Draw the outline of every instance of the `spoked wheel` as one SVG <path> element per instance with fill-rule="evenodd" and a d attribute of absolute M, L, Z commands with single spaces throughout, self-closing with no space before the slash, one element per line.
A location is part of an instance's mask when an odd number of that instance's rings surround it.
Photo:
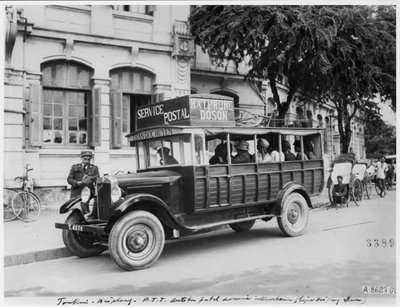
<path fill-rule="evenodd" d="M 372 193 L 372 184 L 371 177 L 367 177 L 366 181 L 365 186 L 366 195 L 368 199 L 371 199 Z"/>
<path fill-rule="evenodd" d="M 17 193 L 16 191 L 8 188 L 3 188 L 3 221 L 9 221 L 13 220 L 17 218 L 12 209 L 12 200 Z"/>
<path fill-rule="evenodd" d="M 128 213 L 115 223 L 111 231 L 109 238 L 109 247 L 110 253 L 114 261 L 122 268 L 126 270 L 135 270 L 147 268 L 153 264 L 160 256 L 164 246 L 165 238 L 164 228 L 158 218 L 149 212 L 140 210 Z"/>
<path fill-rule="evenodd" d="M 108 248 L 100 244 L 94 237 L 70 230 L 63 229 L 62 234 L 63 242 L 68 250 L 75 255 L 82 258 L 88 257 L 95 256 L 100 254 Z M 67 224 L 78 224 L 84 222 L 84 218 L 82 214 L 78 211 L 73 211 L 67 218 L 65 222 Z"/>
<path fill-rule="evenodd" d="M 358 207 L 362 200 L 363 192 L 363 185 L 361 181 L 357 178 L 354 181 L 352 191 L 352 199 Z"/>
<path fill-rule="evenodd" d="M 301 194 L 294 192 L 286 197 L 283 201 L 281 209 L 281 213 L 278 217 L 278 224 L 281 231 L 287 236 L 299 236 L 305 232 L 309 217 L 309 211 L 307 202 Z"/>
<path fill-rule="evenodd" d="M 30 222 L 34 221 L 39 217 L 41 210 L 40 200 L 33 193 L 26 191 L 20 191 L 13 197 L 12 202 L 12 209 L 16 217 L 21 220 L 25 222 Z"/>
<path fill-rule="evenodd" d="M 330 206 L 334 206 L 335 204 L 333 197 L 333 191 L 334 185 L 332 182 L 328 187 L 328 193 L 330 204 Z"/>
<path fill-rule="evenodd" d="M 255 222 L 255 220 L 251 220 L 253 221 L 248 221 L 231 224 L 228 225 L 236 232 L 243 232 L 248 231 L 254 226 Z"/>

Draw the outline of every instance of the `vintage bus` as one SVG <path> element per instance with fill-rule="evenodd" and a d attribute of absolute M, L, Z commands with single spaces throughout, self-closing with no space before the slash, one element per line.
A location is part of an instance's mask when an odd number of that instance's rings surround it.
<path fill-rule="evenodd" d="M 235 232 L 249 231 L 257 220 L 268 221 L 277 216 L 279 228 L 285 236 L 298 236 L 305 232 L 309 217 L 309 210 L 312 206 L 310 196 L 319 194 L 323 190 L 324 176 L 324 167 L 321 137 L 323 130 L 302 128 L 236 127 L 233 98 L 218 95 L 206 94 L 194 94 L 140 107 L 136 111 L 136 131 L 127 136 L 136 154 L 137 172 L 104 176 L 83 189 L 81 195 L 66 202 L 60 209 L 60 213 L 70 213 L 65 223 L 57 223 L 55 227 L 63 229 L 63 239 L 66 246 L 72 253 L 80 257 L 97 255 L 108 249 L 112 258 L 122 268 L 128 270 L 143 269 L 153 264 L 161 254 L 165 241 L 213 229 L 217 226 L 229 225 Z M 268 154 L 275 157 L 268 161 L 260 161 L 258 150 L 259 142 L 269 145 Z M 87 219 L 82 210 L 82 204 L 93 206 L 96 213 L 96 219 Z M 236 157 L 239 151 L 251 160 L 238 162 Z M 216 159 L 213 151 L 225 148 L 222 158 Z M 293 144 L 296 144 L 297 158 L 293 159 Z M 284 154 L 291 152 L 290 158 Z M 307 158 L 309 150 L 312 155 Z"/>

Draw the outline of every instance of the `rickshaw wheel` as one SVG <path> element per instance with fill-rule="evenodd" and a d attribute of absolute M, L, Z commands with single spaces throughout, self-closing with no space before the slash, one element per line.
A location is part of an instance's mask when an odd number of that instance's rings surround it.
<path fill-rule="evenodd" d="M 328 184 L 328 192 L 329 200 L 332 207 L 333 205 L 334 207 L 335 203 L 333 199 L 333 189 L 334 185 L 332 182 L 329 186 Z"/>
<path fill-rule="evenodd" d="M 372 195 L 372 182 L 371 177 L 368 177 L 366 180 L 365 189 L 367 198 L 370 199 Z"/>
<path fill-rule="evenodd" d="M 358 204 L 362 201 L 363 191 L 363 185 L 361 181 L 357 178 L 354 181 L 352 189 L 352 199 L 355 203 L 358 207 L 360 205 Z"/>

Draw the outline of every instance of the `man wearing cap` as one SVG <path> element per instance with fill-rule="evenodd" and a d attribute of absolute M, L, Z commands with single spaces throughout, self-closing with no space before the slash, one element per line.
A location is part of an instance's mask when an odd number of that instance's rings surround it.
<path fill-rule="evenodd" d="M 171 155 L 170 154 L 170 149 L 167 147 L 160 147 L 157 151 L 160 157 L 160 165 L 166 165 L 179 164 L 179 162 Z"/>
<path fill-rule="evenodd" d="M 81 191 L 85 185 L 87 185 L 86 180 L 83 180 L 85 175 L 89 177 L 94 179 L 100 177 L 98 167 L 90 163 L 91 159 L 92 159 L 93 155 L 91 151 L 81 151 L 81 163 L 75 164 L 72 166 L 67 179 L 68 182 L 71 186 L 71 193 L 70 197 L 72 198 L 81 194 Z"/>
<path fill-rule="evenodd" d="M 237 163 L 249 163 L 251 162 L 251 158 L 249 152 L 248 154 L 249 145 L 247 141 L 243 140 L 241 140 L 236 146 L 237 154 L 236 156 L 232 158 L 232 164 Z"/>

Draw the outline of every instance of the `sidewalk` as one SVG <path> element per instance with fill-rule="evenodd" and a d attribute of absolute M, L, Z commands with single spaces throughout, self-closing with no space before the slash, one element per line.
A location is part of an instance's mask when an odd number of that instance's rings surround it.
<path fill-rule="evenodd" d="M 54 227 L 56 222 L 64 222 L 69 214 L 61 214 L 56 210 L 47 210 L 42 212 L 38 220 L 30 223 L 25 223 L 19 220 L 15 220 L 3 223 L 4 227 L 4 267 L 25 264 L 41 261 L 45 261 L 59 258 L 72 256 L 72 254 L 66 249 L 62 240 L 62 230 Z M 322 193 L 317 197 L 312 197 L 313 208 L 317 208 L 326 205 L 328 202 L 325 188 Z"/>

